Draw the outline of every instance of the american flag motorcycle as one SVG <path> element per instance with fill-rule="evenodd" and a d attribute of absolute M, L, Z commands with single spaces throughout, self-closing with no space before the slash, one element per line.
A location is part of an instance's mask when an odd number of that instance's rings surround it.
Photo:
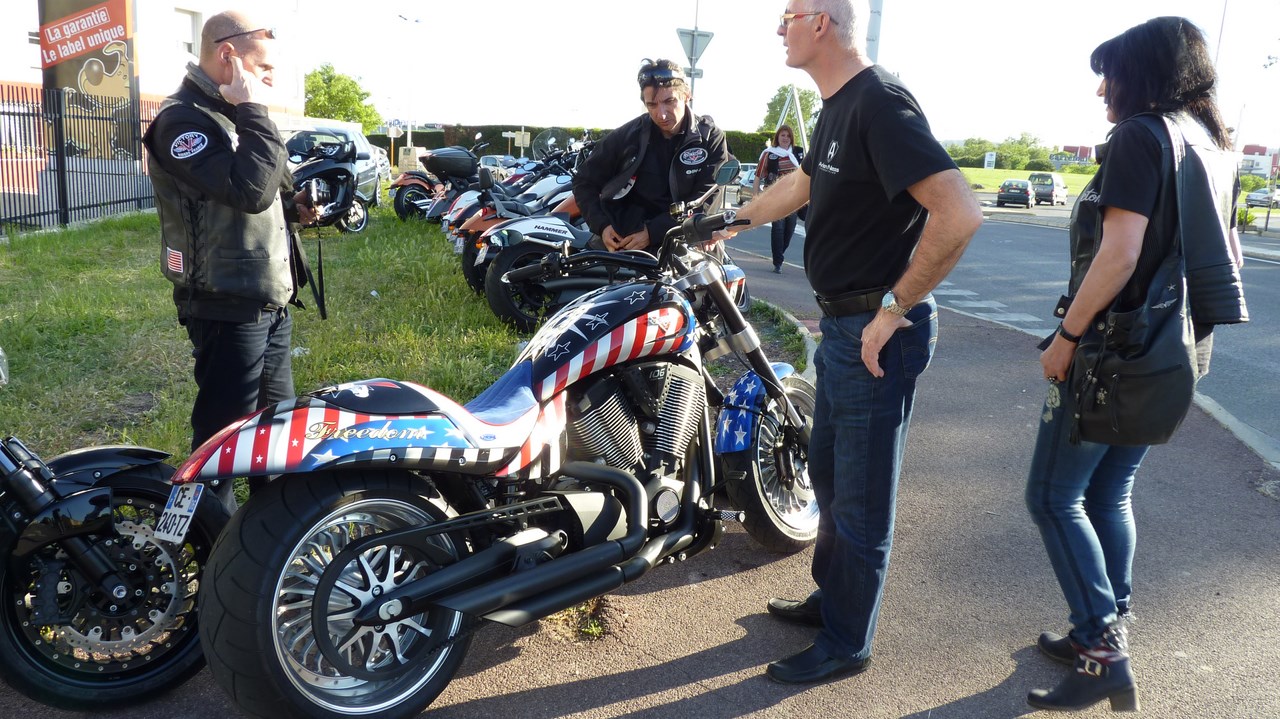
<path fill-rule="evenodd" d="M 692 216 L 666 236 L 660 254 L 594 252 L 549 255 L 541 264 L 514 270 L 526 278 L 606 265 L 631 269 L 637 280 L 600 288 L 570 303 L 546 321 L 501 379 L 465 406 L 413 382 L 374 379 L 333 386 L 271 407 L 221 431 L 180 466 L 174 478 L 177 509 L 166 513 L 175 533 L 200 484 L 243 476 L 279 475 L 233 516 L 210 558 L 199 600 L 202 641 L 212 674 L 245 712 L 264 717 L 414 716 L 433 701 L 458 671 L 475 629 L 489 622 L 517 627 L 616 589 L 659 564 L 685 560 L 717 544 L 725 521 L 742 521 L 751 536 L 774 551 L 798 551 L 817 536 L 817 512 L 805 467 L 814 391 L 789 365 L 769 362 L 752 327 L 733 303 L 718 260 L 693 246 L 734 221 L 732 213 Z M 727 352 L 737 352 L 750 368 L 727 394 L 718 390 L 703 363 Z"/>

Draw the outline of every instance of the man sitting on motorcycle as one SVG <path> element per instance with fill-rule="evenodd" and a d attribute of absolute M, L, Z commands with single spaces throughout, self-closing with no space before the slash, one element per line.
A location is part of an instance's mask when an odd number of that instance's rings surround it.
<path fill-rule="evenodd" d="M 714 186 L 715 172 L 730 157 L 725 138 L 711 118 L 689 112 L 690 88 L 680 66 L 671 60 L 646 60 L 637 76 L 646 113 L 624 124 L 596 143 L 589 157 L 578 170 L 573 183 L 574 196 L 587 224 L 610 251 L 657 249 L 666 231 L 678 223 L 668 214 L 671 203 L 693 200 Z"/>

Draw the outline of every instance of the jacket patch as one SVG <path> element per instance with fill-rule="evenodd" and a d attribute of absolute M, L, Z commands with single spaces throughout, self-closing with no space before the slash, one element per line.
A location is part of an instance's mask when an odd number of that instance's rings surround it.
<path fill-rule="evenodd" d="M 194 131 L 188 131 L 177 137 L 172 144 L 170 150 L 172 156 L 176 159 L 187 159 L 203 151 L 209 144 L 207 136 L 202 133 Z"/>
<path fill-rule="evenodd" d="M 180 275 L 183 274 L 184 266 L 184 258 L 182 253 L 171 248 L 166 248 L 166 264 L 169 271 Z"/>
<path fill-rule="evenodd" d="M 686 165 L 700 165 L 704 163 L 708 157 L 708 151 L 700 147 L 696 147 L 682 152 L 680 156 L 680 161 Z"/>

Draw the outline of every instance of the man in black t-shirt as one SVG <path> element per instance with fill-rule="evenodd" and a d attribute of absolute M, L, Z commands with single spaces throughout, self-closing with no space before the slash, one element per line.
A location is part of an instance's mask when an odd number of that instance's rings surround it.
<path fill-rule="evenodd" d="M 824 106 L 801 169 L 779 180 L 737 215 L 755 227 L 787 215 L 809 202 L 804 255 L 806 271 L 822 312 L 822 340 L 815 358 L 817 393 L 807 472 L 821 516 L 811 572 L 818 589 L 802 601 L 771 599 L 767 609 L 784 620 L 820 627 L 813 646 L 769 665 L 767 675 L 783 683 L 809 683 L 857 673 L 867 667 L 889 560 L 898 476 L 918 376 L 930 362 L 936 338 L 937 311 L 930 292 L 950 272 L 983 218 L 967 182 L 933 136 L 915 98 L 895 77 L 876 66 L 865 55 L 866 2 L 857 0 L 791 0 L 778 28 L 787 49 L 787 65 L 808 71 L 823 96 Z"/>

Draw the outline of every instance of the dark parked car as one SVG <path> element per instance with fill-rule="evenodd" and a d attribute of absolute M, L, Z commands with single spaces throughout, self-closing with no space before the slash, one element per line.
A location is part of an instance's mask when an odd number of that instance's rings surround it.
<path fill-rule="evenodd" d="M 379 200 L 380 178 L 378 164 L 372 147 L 365 136 L 359 132 L 342 128 L 318 128 L 311 130 L 302 130 L 291 136 L 286 143 L 286 148 L 290 155 L 290 161 L 296 165 L 310 148 L 321 143 L 338 143 L 350 141 L 355 143 L 357 152 L 356 167 L 356 195 L 367 205 L 377 205 Z"/>
<path fill-rule="evenodd" d="M 1066 205 L 1068 194 L 1066 183 L 1058 173 L 1030 173 L 1028 179 L 1032 184 L 1036 194 L 1035 201 L 1037 205 L 1043 203 L 1055 205 L 1059 204 Z"/>
<path fill-rule="evenodd" d="M 1002 207 L 1006 204 L 1016 204 L 1023 205 L 1029 209 L 1035 204 L 1035 190 L 1029 180 L 1007 179 L 1001 185 L 997 194 L 997 206 Z"/>
<path fill-rule="evenodd" d="M 753 187 L 755 179 L 756 169 L 756 163 L 742 163 L 737 182 L 734 186 L 736 194 L 736 201 L 739 206 L 745 204 L 753 198 L 755 193 Z"/>

